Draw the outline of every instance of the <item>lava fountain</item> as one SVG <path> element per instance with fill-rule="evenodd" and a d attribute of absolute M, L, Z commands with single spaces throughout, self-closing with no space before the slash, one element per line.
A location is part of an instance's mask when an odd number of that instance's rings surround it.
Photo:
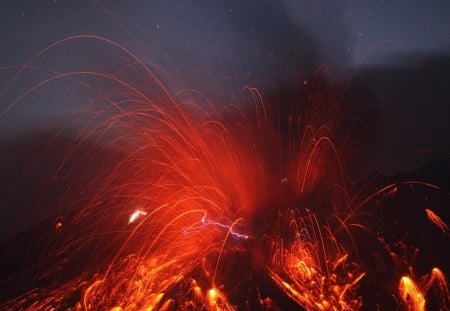
<path fill-rule="evenodd" d="M 348 190 L 345 169 L 350 150 L 341 115 L 343 96 L 337 87 L 320 85 L 319 72 L 304 85 L 304 98 L 294 103 L 286 117 L 255 88 L 246 85 L 227 105 L 217 105 L 199 90 L 184 88 L 175 90 L 161 78 L 161 74 L 122 45 L 100 36 L 80 35 L 59 40 L 36 54 L 17 70 L 4 86 L 1 95 L 7 94 L 26 71 L 37 69 L 34 64 L 52 50 L 77 42 L 95 42 L 127 59 L 127 65 L 116 69 L 92 70 L 81 68 L 75 71 L 47 70 L 46 77 L 9 101 L 0 114 L 3 118 L 25 99 L 36 92 L 62 80 L 87 88 L 96 94 L 95 101 L 105 105 L 91 114 L 92 122 L 85 122 L 86 114 L 79 118 L 75 142 L 58 151 L 43 183 L 49 188 L 59 183 L 67 183 L 64 193 L 48 200 L 56 209 L 55 223 L 33 242 L 36 252 L 31 265 L 13 276 L 14 292 L 0 305 L 2 309 L 49 310 L 67 308 L 75 310 L 221 310 L 254 309 L 358 310 L 364 306 L 364 296 L 359 287 L 370 271 L 361 259 L 364 255 L 356 241 L 362 231 L 382 246 L 385 253 L 397 257 L 396 250 L 385 240 L 375 238 L 367 211 L 376 198 L 388 196 L 397 185 L 390 185 L 362 199 Z M 444 273 L 435 267 L 431 273 L 420 280 L 414 280 L 412 274 L 399 275 L 396 292 L 391 292 L 407 310 L 424 310 L 428 292 L 436 292 L 440 306 L 448 307 L 449 296 Z M 54 151 L 51 146 L 58 141 L 60 132 L 52 138 L 30 166 L 30 171 Z M 430 208 L 425 215 L 446 233 L 449 227 Z M 15 242 L 11 256 L 17 258 L 21 243 Z"/>

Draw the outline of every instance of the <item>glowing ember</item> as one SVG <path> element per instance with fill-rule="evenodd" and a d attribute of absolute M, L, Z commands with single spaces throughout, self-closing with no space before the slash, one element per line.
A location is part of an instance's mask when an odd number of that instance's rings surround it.
<path fill-rule="evenodd" d="M 417 311 L 426 310 L 426 302 L 425 295 L 435 286 L 435 293 L 442 309 L 447 310 L 450 306 L 449 293 L 444 274 L 437 268 L 433 268 L 431 274 L 423 277 L 418 285 L 414 280 L 407 276 L 403 276 L 400 281 L 399 288 L 400 294 L 408 310 L 412 310 Z"/>
<path fill-rule="evenodd" d="M 425 310 L 425 299 L 422 293 L 418 288 L 416 284 L 408 277 L 405 276 L 401 278 L 399 288 L 402 298 L 407 305 L 408 306 L 408 310 L 412 310 L 417 311 Z"/>
<path fill-rule="evenodd" d="M 129 224 L 135 222 L 138 218 L 142 216 L 146 216 L 147 214 L 147 212 L 139 210 L 137 210 L 131 214 L 128 222 Z"/>
<path fill-rule="evenodd" d="M 429 220 L 434 224 L 444 233 L 448 233 L 449 231 L 447 224 L 439 217 L 436 213 L 429 209 L 425 209 L 426 214 Z"/>

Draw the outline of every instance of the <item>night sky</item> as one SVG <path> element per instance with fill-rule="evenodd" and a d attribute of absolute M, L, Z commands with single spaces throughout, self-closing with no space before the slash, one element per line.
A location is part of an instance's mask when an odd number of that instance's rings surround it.
<path fill-rule="evenodd" d="M 346 17 L 350 20 L 352 25 L 353 51 L 353 64 L 360 62 L 364 54 L 374 45 L 381 41 L 390 40 L 395 41 L 406 48 L 407 51 L 422 51 L 426 53 L 440 53 L 448 51 L 450 47 L 449 34 L 450 22 L 448 18 L 450 11 L 450 3 L 445 1 L 349 1 Z M 382 65 L 386 60 L 393 49 L 381 48 L 373 52 L 374 56 L 369 56 L 367 62 Z"/>
<path fill-rule="evenodd" d="M 343 65 L 349 66 L 358 64 L 369 49 L 381 41 L 390 40 L 396 41 L 410 51 L 439 52 L 446 51 L 450 45 L 449 22 L 450 2 L 443 0 L 425 1 L 390 1 L 386 0 L 352 1 L 311 1 L 302 0 L 298 1 L 261 1 L 261 3 L 271 3 L 280 8 L 286 18 L 295 20 L 318 41 L 323 40 L 324 46 L 336 38 L 348 37 L 346 42 L 339 46 L 351 55 L 350 60 Z M 121 1 L 78 1 L 77 4 L 62 0 L 40 1 L 6 1 L 1 3 L 1 36 L 3 40 L 16 40 L 38 30 L 35 28 L 53 25 L 57 28 L 71 28 L 64 22 L 82 13 L 90 13 L 106 11 L 133 19 L 142 27 L 154 32 L 158 24 L 165 21 L 164 11 L 180 8 L 198 13 L 200 17 L 207 20 L 208 16 L 200 16 L 205 7 L 230 15 L 239 14 L 243 7 L 250 7 L 256 20 L 263 15 L 257 1 L 247 1 L 243 5 L 233 1 L 210 1 L 207 5 L 192 1 L 132 1 L 125 4 Z M 392 50 L 382 47 L 373 52 L 365 63 L 382 63 Z M 224 19 L 214 21 L 223 24 L 221 30 L 225 32 L 231 31 L 237 26 Z M 3 64 L 15 59 L 7 54 L 5 59 L 5 46 L 2 50 Z M 22 42 L 22 45 L 15 45 L 16 50 L 22 47 L 33 49 L 32 43 Z M 52 35 L 41 33 L 40 42 L 51 40 Z M 337 28 L 330 27 L 337 18 L 343 23 Z M 99 29 L 106 26 L 97 25 Z"/>

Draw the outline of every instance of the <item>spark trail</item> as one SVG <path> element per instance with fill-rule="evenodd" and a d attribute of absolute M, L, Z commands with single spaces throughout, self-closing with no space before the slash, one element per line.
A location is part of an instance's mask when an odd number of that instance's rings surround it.
<path fill-rule="evenodd" d="M 105 104 L 95 121 L 81 128 L 77 142 L 60 152 L 46 184 L 82 179 L 85 183 L 78 188 L 69 184 L 62 199 L 53 201 L 60 215 L 54 232 L 49 232 L 40 239 L 51 241 L 29 269 L 17 276 L 17 284 L 31 278 L 37 286 L 0 304 L 1 309 L 34 309 L 71 308 L 78 310 L 236 310 L 248 306 L 261 309 L 285 309 L 293 306 L 310 310 L 355 310 L 363 308 L 364 296 L 357 290 L 367 274 L 354 240 L 354 232 L 371 230 L 363 222 L 363 209 L 374 198 L 384 194 L 396 195 L 398 188 L 389 186 L 359 200 L 347 190 L 344 157 L 348 152 L 341 131 L 338 111 L 343 97 L 335 87 L 323 87 L 324 96 L 315 96 L 316 89 L 305 87 L 306 100 L 292 103 L 292 113 L 286 118 L 287 130 L 282 130 L 279 125 L 282 114 L 255 88 L 248 86 L 241 88 L 239 100 L 223 107 L 210 102 L 200 91 L 187 88 L 176 90 L 159 78 L 157 71 L 119 43 L 97 36 L 86 35 L 63 38 L 35 54 L 6 83 L 0 94 L 7 94 L 33 64 L 51 50 L 74 41 L 100 43 L 129 60 L 128 66 L 112 72 L 83 68 L 70 72 L 49 68 L 50 75 L 11 99 L 0 113 L 3 117 L 34 92 L 60 80 L 71 79 L 97 94 L 97 101 Z M 436 287 L 443 306 L 448 302 L 448 291 L 444 274 L 436 267 L 425 285 L 418 285 L 408 276 L 398 277 L 398 292 L 394 293 L 410 310 L 422 310 L 426 304 L 426 293 Z M 117 158 L 105 159 L 93 147 L 76 157 L 83 145 L 89 141 L 121 151 Z M 428 218 L 443 230 L 449 230 L 439 217 L 427 209 Z M 309 85 L 322 87 L 314 79 Z M 80 264 L 82 271 L 70 272 Z M 140 208 L 130 212 L 130 206 Z"/>

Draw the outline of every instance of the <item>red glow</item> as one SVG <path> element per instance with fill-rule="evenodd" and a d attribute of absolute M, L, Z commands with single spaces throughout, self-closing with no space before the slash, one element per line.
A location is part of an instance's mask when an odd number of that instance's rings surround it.
<path fill-rule="evenodd" d="M 370 231 L 360 210 L 377 196 L 397 196 L 399 184 L 389 185 L 360 200 L 348 190 L 343 155 L 348 152 L 339 132 L 338 112 L 341 98 L 336 89 L 327 90 L 327 99 L 311 96 L 307 112 L 293 112 L 289 117 L 288 135 L 279 128 L 276 109 L 267 102 L 257 89 L 249 86 L 242 88 L 240 101 L 225 107 L 217 107 L 206 99 L 202 102 L 188 90 L 174 92 L 139 58 L 117 43 L 95 36 L 74 36 L 55 42 L 31 58 L 5 85 L 5 92 L 35 60 L 54 48 L 73 40 L 95 40 L 126 55 L 134 64 L 128 73 L 138 76 L 145 82 L 126 79 L 126 74 L 81 70 L 76 72 L 58 73 L 36 84 L 15 98 L 0 114 L 4 115 L 28 95 L 51 82 L 70 77 L 79 79 L 89 86 L 96 83 L 82 80 L 87 77 L 113 83 L 114 87 L 103 98 L 114 112 L 106 111 L 104 120 L 86 131 L 81 141 L 93 140 L 126 152 L 99 177 L 85 182 L 80 197 L 67 196 L 59 208 L 76 206 L 74 215 L 67 219 L 57 221 L 55 227 L 58 234 L 67 234 L 38 262 L 44 266 L 56 257 L 64 259 L 55 263 L 50 271 L 41 271 L 32 277 L 45 279 L 55 274 L 84 247 L 91 251 L 81 254 L 87 257 L 86 271 L 63 282 L 57 280 L 4 303 L 6 309 L 41 309 L 62 308 L 67 301 L 74 301 L 70 308 L 90 310 L 168 310 L 172 308 L 191 310 L 237 310 L 240 297 L 247 295 L 235 282 L 231 282 L 233 271 L 227 271 L 239 254 L 247 254 L 256 270 L 268 279 L 292 303 L 309 310 L 357 310 L 364 306 L 364 298 L 358 290 L 368 268 L 362 265 L 353 239 L 354 231 Z M 435 267 L 426 285 L 419 285 L 409 275 L 399 278 L 398 292 L 391 292 L 411 310 L 425 310 L 427 293 L 436 285 L 441 304 L 446 306 L 449 296 L 444 273 Z M 73 167 L 67 164 L 77 145 L 64 152 L 54 176 L 69 166 L 67 180 L 76 179 L 79 170 L 89 165 L 89 153 L 79 166 Z M 258 294 L 260 308 L 277 309 L 277 297 Z M 447 225 L 430 209 L 426 209 L 427 217 L 443 231 L 448 231 Z"/>

